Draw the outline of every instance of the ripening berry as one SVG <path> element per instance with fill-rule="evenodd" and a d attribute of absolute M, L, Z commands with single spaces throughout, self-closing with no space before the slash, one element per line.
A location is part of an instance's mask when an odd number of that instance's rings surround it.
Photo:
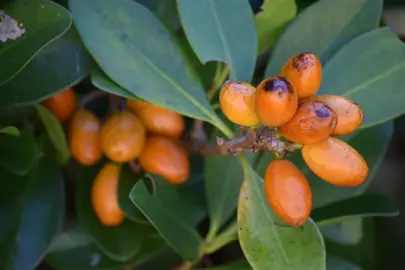
<path fill-rule="evenodd" d="M 75 112 L 77 108 L 77 101 L 75 92 L 72 88 L 68 88 L 63 91 L 58 93 L 50 98 L 43 101 L 43 105 L 61 122 L 64 122 L 70 118 Z"/>
<path fill-rule="evenodd" d="M 323 102 L 309 100 L 304 102 L 300 103 L 296 113 L 289 122 L 279 128 L 279 134 L 288 140 L 296 143 L 307 144 L 318 142 L 328 137 L 334 130 L 337 124 L 337 115 L 327 106 Z"/>
<path fill-rule="evenodd" d="M 311 53 L 306 52 L 295 56 L 288 59 L 281 69 L 280 72 L 280 76 L 287 78 L 291 83 L 294 87 L 298 94 L 298 98 L 303 98 L 313 96 L 319 89 L 321 84 L 322 78 L 322 66 L 320 61 L 317 56 Z"/>
<path fill-rule="evenodd" d="M 100 142 L 100 122 L 98 118 L 91 112 L 87 110 L 80 110 L 75 113 L 70 123 L 69 130 L 69 147 L 72 155 L 77 161 L 83 165 L 93 165 L 101 159 L 102 155 L 101 147 Z"/>
<path fill-rule="evenodd" d="M 139 162 L 142 168 L 146 171 L 163 177 L 171 183 L 176 184 L 184 183 L 189 177 L 189 162 L 188 155 L 185 149 L 178 140 L 161 136 L 152 136 L 147 139 L 144 149 L 139 157 Z"/>
<path fill-rule="evenodd" d="M 101 146 L 102 150 L 109 159 L 116 162 L 122 162 L 122 163 L 130 161 L 138 157 L 144 146 L 146 135 L 145 129 L 139 118 L 129 111 L 123 111 L 112 114 L 102 126 L 101 129 Z"/>
<path fill-rule="evenodd" d="M 305 223 L 310 215 L 312 207 L 312 192 L 309 183 L 303 174 L 294 164 L 287 160 L 273 160 L 269 165 L 266 170 L 264 178 L 264 188 L 266 197 L 271 207 L 276 214 L 287 223 L 292 226 L 300 226 Z"/>
<path fill-rule="evenodd" d="M 132 99 L 128 99 L 127 104 L 128 108 L 135 113 L 142 122 L 146 129 L 148 131 L 153 134 L 166 136 L 176 138 L 180 137 L 184 130 L 185 124 L 184 120 L 182 116 L 176 112 L 159 106 L 151 103 L 139 100 Z"/>
<path fill-rule="evenodd" d="M 255 111 L 255 104 L 256 88 L 249 84 L 241 82 L 232 81 L 225 83 L 220 92 L 220 96 L 219 97 L 221 108 L 225 116 L 231 121 L 239 125 L 244 126 L 253 127 L 259 125 L 260 123 Z"/>
<path fill-rule="evenodd" d="M 289 122 L 296 112 L 297 109 L 298 99 L 297 93 L 289 81 L 284 78 L 275 76 L 264 80 L 258 85 L 256 95 L 255 105 L 257 116 L 264 125 L 271 127 L 277 127 Z"/>
<path fill-rule="evenodd" d="M 353 101 L 349 99 L 342 96 L 334 95 L 321 95 L 310 98 L 322 102 L 329 107 L 336 113 L 338 120 L 335 130 L 332 133 L 332 135 L 341 136 L 349 134 L 357 130 L 362 123 L 364 118 L 363 112 L 360 106 Z"/>
<path fill-rule="evenodd" d="M 113 163 L 107 163 L 99 172 L 94 181 L 91 192 L 91 199 L 93 208 L 97 217 L 102 224 L 106 226 L 116 226 L 120 224 L 124 219 L 124 213 L 120 208 L 118 202 L 118 186 L 120 169 L 118 165 Z"/>
<path fill-rule="evenodd" d="M 361 184 L 366 180 L 369 171 L 367 163 L 359 153 L 347 143 L 339 139 L 332 137 L 330 137 L 314 144 L 304 145 L 302 152 L 303 159 L 314 174 L 325 181 L 338 186 L 357 186 Z"/>

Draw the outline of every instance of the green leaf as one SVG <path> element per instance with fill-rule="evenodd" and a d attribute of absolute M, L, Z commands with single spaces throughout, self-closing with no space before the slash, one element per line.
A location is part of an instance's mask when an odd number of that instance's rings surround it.
<path fill-rule="evenodd" d="M 19 136 L 20 134 L 20 133 L 19 129 L 13 126 L 7 126 L 3 127 L 0 127 L 0 134 L 2 134 L 14 136 Z"/>
<path fill-rule="evenodd" d="M 153 197 L 141 181 L 136 184 L 131 192 L 130 197 L 133 202 L 142 212 L 159 232 L 166 241 L 183 259 L 188 260 L 196 259 L 202 243 L 202 239 L 194 226 L 193 207 L 189 204 L 184 202 L 178 193 L 176 187 L 166 181 L 160 177 L 155 177 L 156 189 L 156 193 Z"/>
<path fill-rule="evenodd" d="M 375 216 L 384 217 L 388 217 L 397 216 L 399 213 L 398 207 L 384 196 L 380 195 L 375 195 L 367 194 L 364 195 L 333 203 L 327 206 L 320 208 L 314 209 L 311 214 L 312 219 L 317 222 L 318 226 L 322 226 L 341 222 L 344 220 L 350 219 L 354 217 L 371 217 Z"/>
<path fill-rule="evenodd" d="M 76 203 L 76 207 L 78 214 L 78 218 L 80 223 L 92 237 L 99 248 L 113 260 L 124 262 L 132 258 L 140 251 L 144 242 L 144 236 L 153 231 L 152 227 L 132 222 L 126 218 L 119 226 L 109 227 L 104 226 L 98 219 L 92 207 L 91 200 L 91 190 L 93 182 L 101 168 L 100 166 L 94 166 L 90 167 L 80 166 L 77 178 Z"/>
<path fill-rule="evenodd" d="M 125 98 L 134 99 L 138 99 L 138 97 L 132 93 L 126 90 L 120 86 L 115 83 L 104 74 L 100 68 L 93 68 L 91 72 L 91 78 L 92 84 L 101 90 L 105 91 L 109 93 L 117 95 Z"/>
<path fill-rule="evenodd" d="M 133 173 L 128 165 L 123 165 L 121 168 L 119 183 L 118 190 L 118 202 L 122 210 L 127 218 L 135 222 L 144 223 L 148 224 L 147 220 L 140 210 L 135 206 L 130 199 L 130 193 L 133 187 L 141 179 Z"/>
<path fill-rule="evenodd" d="M 300 151 L 294 153 L 286 157 L 290 160 L 305 174 L 310 183 L 313 194 L 313 208 L 318 208 L 334 202 L 357 196 L 363 193 L 369 186 L 372 182 L 384 157 L 393 133 L 393 121 L 369 128 L 359 130 L 347 139 L 346 141 L 364 157 L 370 169 L 369 176 L 363 184 L 359 186 L 350 188 L 337 186 L 328 183 L 320 179 L 312 173 L 304 161 Z"/>
<path fill-rule="evenodd" d="M 252 269 L 247 261 L 243 259 L 236 261 L 227 264 L 212 268 L 208 268 L 208 269 L 213 270 L 230 270 L 243 269 L 245 270 Z"/>
<path fill-rule="evenodd" d="M 258 52 L 263 53 L 267 49 L 272 47 L 282 33 L 285 28 L 289 23 L 296 15 L 297 11 L 297 7 L 294 0 L 264 0 L 262 7 L 262 11 L 255 16 L 255 21 L 258 38 L 258 42 L 259 48 Z"/>
<path fill-rule="evenodd" d="M 325 254 L 323 239 L 319 231 L 314 222 L 310 218 L 303 226 L 303 228 L 278 226 L 275 222 L 282 223 L 278 217 L 272 210 L 268 203 L 264 193 L 263 180 L 251 167 L 244 159 L 243 164 L 245 172 L 245 180 L 242 187 L 239 199 L 238 210 L 239 240 L 244 253 L 251 266 L 255 269 L 287 269 L 292 270 L 297 269 L 301 270 L 310 269 L 326 269 Z"/>
<path fill-rule="evenodd" d="M 330 270 L 362 270 L 360 267 L 348 261 L 341 258 L 329 255 L 327 257 L 327 269 Z"/>
<path fill-rule="evenodd" d="M 74 85 L 86 77 L 89 71 L 91 63 L 91 59 L 81 42 L 79 37 L 75 28 L 71 27 L 69 31 L 64 34 L 45 46 L 19 73 L 6 83 L 0 85 L 0 91 L 2 94 L 0 101 L 0 106 L 8 106 L 14 104 L 18 104 L 37 103 L 65 89 Z"/>
<path fill-rule="evenodd" d="M 133 266 L 141 264 L 161 251 L 164 246 L 164 241 L 153 236 L 149 237 L 145 237 L 145 241 L 139 253 L 127 261 L 123 262 L 114 261 L 107 256 L 98 248 L 96 244 L 91 241 L 89 242 L 90 237 L 82 228 L 78 227 L 79 228 L 71 228 L 59 235 L 53 243 L 52 247 L 60 247 L 57 249 L 53 248 L 49 252 L 46 258 L 46 262 L 54 268 L 60 270 L 86 270 L 90 269 L 107 270 L 112 270 L 114 269 L 121 270 L 129 265 Z"/>
<path fill-rule="evenodd" d="M 243 180 L 243 169 L 239 159 L 237 156 L 207 156 L 205 162 L 205 172 L 206 198 L 210 220 L 210 233 L 213 234 L 217 233 L 221 226 L 233 216 L 237 205 L 240 190 Z M 248 156 L 251 161 L 254 157 L 254 153 Z"/>
<path fill-rule="evenodd" d="M 254 23 L 254 17 L 247 0 L 220 1 L 212 0 L 191 1 L 185 0 L 177 0 L 177 3 L 181 21 L 187 37 L 200 60 L 204 63 L 213 60 L 226 62 L 230 66 L 231 72 L 231 77 L 235 80 L 249 82 L 252 78 L 255 66 L 257 51 L 257 35 Z"/>
<path fill-rule="evenodd" d="M 405 89 L 403 83 L 403 75 L 405 71 L 405 46 L 395 33 L 387 28 L 382 28 L 370 32 L 359 37 L 352 41 L 335 55 L 328 63 L 325 67 L 323 81 L 319 94 L 334 94 L 346 96 L 359 104 L 364 112 L 364 121 L 362 125 L 363 128 L 379 124 L 387 121 L 405 113 L 405 109 L 403 101 L 405 98 Z M 380 89 L 385 89 L 382 99 Z"/>
<path fill-rule="evenodd" d="M 340 223 L 328 225 L 328 226 L 321 227 L 321 231 L 325 238 L 333 240 L 335 242 L 346 245 L 353 245 L 357 244 L 362 240 L 363 236 L 363 220 L 360 216 L 349 220 L 344 221 Z"/>
<path fill-rule="evenodd" d="M 311 52 L 319 56 L 323 65 L 330 59 L 332 55 L 349 41 L 355 37 L 371 30 L 377 28 L 381 16 L 382 6 L 382 0 L 323 0 L 315 3 L 299 14 L 295 20 L 287 28 L 278 41 L 273 52 L 268 66 L 265 73 L 265 77 L 273 76 L 279 74 L 281 68 L 287 59 L 302 52 Z M 358 61 L 357 56 L 350 61 Z M 333 88 L 330 84 L 328 87 Z"/>
<path fill-rule="evenodd" d="M 20 136 L 0 136 L 0 166 L 11 172 L 15 174 L 22 175 L 27 174 L 34 165 L 37 159 L 42 156 L 42 151 L 38 147 L 34 137 L 30 132 L 25 131 L 21 131 Z"/>
<path fill-rule="evenodd" d="M 15 0 L 1 6 L 0 17 L 7 16 L 7 18 L 1 18 L 0 23 L 0 41 L 4 41 L 0 45 L 0 63 L 4 63 L 0 67 L 0 85 L 8 80 L 18 72 L 30 61 L 41 48 L 54 39 L 66 32 L 71 25 L 72 21 L 70 13 L 63 7 L 51 1 L 39 0 Z M 23 31 L 21 36 L 14 40 L 10 38 L 8 33 L 14 31 L 19 32 Z"/>
<path fill-rule="evenodd" d="M 3 169 L 0 170 L 0 178 L 2 182 L 0 190 L 0 213 L 1 217 L 0 228 L 0 264 L 0 269 L 35 269 L 35 267 L 40 261 L 52 240 L 61 231 L 64 214 L 64 190 L 61 172 L 53 154 L 47 151 L 45 155 L 39 160 L 35 164 L 28 174 L 21 176 L 9 173 Z"/>
<path fill-rule="evenodd" d="M 208 121 L 224 131 L 229 137 L 231 133 L 210 107 L 204 92 L 200 85 L 194 81 L 177 45 L 163 24 L 146 8 L 138 3 L 128 0 L 107 1 L 93 0 L 84 1 L 78 0 L 70 0 L 70 9 L 73 15 L 76 26 L 85 44 L 98 64 L 109 77 L 113 81 L 130 92 L 143 99 L 166 108 L 173 110 L 190 117 Z"/>
<path fill-rule="evenodd" d="M 50 139 L 58 153 L 59 159 L 62 165 L 67 163 L 70 157 L 70 152 L 67 140 L 62 126 L 58 120 L 48 109 L 38 103 L 35 107 L 40 118 Z"/>

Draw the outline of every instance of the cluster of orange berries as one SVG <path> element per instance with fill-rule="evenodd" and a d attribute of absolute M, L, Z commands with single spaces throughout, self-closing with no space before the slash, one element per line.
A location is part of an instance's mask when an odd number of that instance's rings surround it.
<path fill-rule="evenodd" d="M 103 123 L 92 111 L 77 106 L 76 95 L 73 89 L 69 88 L 42 102 L 62 123 L 69 120 L 68 131 L 68 141 L 71 154 L 78 163 L 87 166 L 96 165 L 105 155 L 109 161 L 102 167 L 93 184 L 91 195 L 93 208 L 100 222 L 107 226 L 116 226 L 124 220 L 124 214 L 118 204 L 117 188 L 118 184 L 121 164 L 137 160 L 144 171 L 161 176 L 169 182 L 175 184 L 181 184 L 189 178 L 189 164 L 188 153 L 179 139 L 185 129 L 185 122 L 182 116 L 175 112 L 148 102 L 132 99 L 126 99 L 127 109 L 112 113 Z"/>
<path fill-rule="evenodd" d="M 221 108 L 226 117 L 236 124 L 255 128 L 262 124 L 269 127 L 276 129 L 280 136 L 290 142 L 303 145 L 301 153 L 305 162 L 312 172 L 326 182 L 341 186 L 356 186 L 362 184 L 368 176 L 369 169 L 367 163 L 357 151 L 344 141 L 334 137 L 348 134 L 357 130 L 363 121 L 363 112 L 359 105 L 343 96 L 333 95 L 315 95 L 320 87 L 322 79 L 322 65 L 317 56 L 311 53 L 302 53 L 288 59 L 281 69 L 279 76 L 268 77 L 260 83 L 257 88 L 247 83 L 232 81 L 225 83 L 220 93 L 220 100 Z M 312 209 L 312 194 L 309 183 L 303 173 L 290 161 L 283 159 L 276 159 L 269 164 L 264 175 L 264 186 L 266 197 L 275 213 L 287 223 L 293 226 L 301 226 L 308 218 Z"/>

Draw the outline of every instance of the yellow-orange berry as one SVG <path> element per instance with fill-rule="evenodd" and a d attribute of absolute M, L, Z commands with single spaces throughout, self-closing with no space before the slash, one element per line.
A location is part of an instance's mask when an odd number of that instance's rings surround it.
<path fill-rule="evenodd" d="M 317 56 L 312 53 L 306 52 L 289 58 L 286 62 L 281 69 L 280 76 L 287 78 L 291 83 L 294 87 L 298 94 L 298 98 L 303 98 L 311 96 L 315 94 L 319 89 L 321 84 L 322 78 L 322 66 L 320 61 Z"/>
<path fill-rule="evenodd" d="M 319 95 L 311 98 L 311 99 L 322 102 L 330 108 L 336 113 L 338 120 L 336 127 L 332 133 L 332 135 L 341 136 L 349 134 L 357 130 L 362 123 L 364 118 L 363 112 L 361 108 L 358 104 L 351 100 L 345 97 L 336 95 Z"/>
<path fill-rule="evenodd" d="M 127 104 L 128 108 L 135 113 L 142 122 L 145 127 L 147 131 L 153 134 L 166 136 L 176 138 L 180 137 L 184 130 L 185 124 L 184 120 L 182 116 L 176 112 L 162 107 L 151 103 L 139 100 L 132 99 L 128 99 Z"/>
<path fill-rule="evenodd" d="M 112 114 L 102 126 L 101 129 L 101 146 L 102 150 L 109 159 L 116 162 L 127 162 L 132 160 L 139 156 L 143 148 L 146 137 L 146 132 L 144 127 L 139 118 L 129 111 L 123 111 Z"/>
<path fill-rule="evenodd" d="M 225 116 L 231 121 L 239 125 L 244 126 L 253 127 L 261 124 L 256 114 L 255 108 L 255 104 L 256 88 L 249 84 L 241 82 L 231 81 L 226 83 L 225 83 L 220 92 L 219 98 L 220 102 L 221 108 Z"/>
<path fill-rule="evenodd" d="M 43 101 L 43 105 L 61 122 L 64 122 L 70 118 L 75 112 L 77 108 L 77 100 L 75 92 L 72 88 L 68 88 Z"/>
<path fill-rule="evenodd" d="M 101 159 L 102 155 L 101 147 L 100 142 L 100 122 L 98 118 L 91 112 L 87 110 L 80 110 L 75 113 L 70 123 L 69 130 L 69 147 L 72 155 L 77 161 L 83 165 L 93 165 Z"/>
<path fill-rule="evenodd" d="M 360 154 L 355 149 L 345 142 L 339 139 L 332 137 L 330 137 L 314 144 L 304 145 L 302 152 L 302 156 L 306 163 L 313 173 L 323 180 L 329 183 L 340 186 L 357 186 L 361 184 L 366 180 L 369 171 L 367 163 Z"/>
<path fill-rule="evenodd" d="M 118 165 L 113 163 L 108 163 L 102 167 L 93 183 L 91 194 L 91 199 L 93 208 L 96 215 L 99 220 L 103 225 L 108 226 L 116 226 L 120 224 L 124 219 L 124 213 L 120 208 L 118 202 L 118 186 L 120 169 Z"/>
<path fill-rule="evenodd" d="M 289 81 L 284 78 L 275 76 L 264 80 L 258 85 L 256 95 L 255 105 L 257 116 L 264 125 L 271 127 L 278 127 L 288 122 L 294 115 L 297 109 L 298 99 L 297 93 Z"/>
<path fill-rule="evenodd" d="M 265 194 L 268 201 L 274 212 L 283 220 L 288 224 L 292 226 L 300 226 L 305 223 L 310 215 L 312 207 L 312 192 L 309 183 L 301 171 L 298 170 L 294 164 L 287 160 L 273 160 L 267 168 L 264 177 L 264 184 Z"/>
<path fill-rule="evenodd" d="M 300 103 L 296 113 L 290 121 L 278 129 L 280 135 L 293 142 L 303 144 L 308 144 L 320 141 L 330 136 L 337 124 L 337 116 L 330 108 L 320 101 L 316 101 L 308 100 Z"/>
<path fill-rule="evenodd" d="M 184 183 L 189 177 L 190 170 L 189 159 L 185 149 L 178 140 L 161 136 L 152 136 L 147 139 L 144 149 L 139 157 L 139 162 L 145 171 L 161 176 L 171 183 L 176 184 Z"/>

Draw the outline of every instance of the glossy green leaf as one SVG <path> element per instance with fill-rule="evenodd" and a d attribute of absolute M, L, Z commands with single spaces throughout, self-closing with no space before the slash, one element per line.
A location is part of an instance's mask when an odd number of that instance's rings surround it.
<path fill-rule="evenodd" d="M 115 83 L 104 74 L 100 68 L 93 68 L 91 74 L 91 78 L 92 84 L 101 90 L 126 98 L 132 99 L 136 99 L 138 97 L 132 93 L 126 90 Z"/>
<path fill-rule="evenodd" d="M 323 65 L 330 59 L 332 55 L 349 41 L 355 37 L 378 27 L 382 9 L 382 0 L 323 0 L 315 3 L 299 14 L 295 20 L 289 25 L 278 41 L 273 52 L 268 66 L 265 73 L 266 77 L 273 76 L 279 74 L 281 68 L 287 59 L 302 52 L 311 52 L 319 56 Z M 356 61 L 357 56 L 350 61 Z M 328 85 L 329 88 L 335 88 Z"/>
<path fill-rule="evenodd" d="M 265 0 L 261 8 L 263 10 L 255 16 L 255 21 L 258 38 L 258 42 L 259 48 L 258 52 L 261 53 L 267 49 L 272 47 L 282 33 L 285 28 L 289 23 L 296 15 L 297 11 L 295 0 Z"/>
<path fill-rule="evenodd" d="M 370 217 L 374 216 L 387 217 L 397 216 L 399 214 L 399 210 L 395 204 L 394 204 L 384 196 L 380 195 L 367 194 L 360 196 L 333 203 L 329 205 L 320 208 L 314 209 L 311 214 L 312 219 L 317 222 L 318 226 L 322 226 L 335 223 L 338 223 L 344 220 L 350 219 L 354 217 Z"/>
<path fill-rule="evenodd" d="M 357 244 L 362 240 L 363 236 L 363 219 L 360 217 L 356 217 L 349 220 L 344 221 L 340 223 L 328 225 L 320 228 L 322 233 L 324 237 L 338 243 L 346 245 L 353 245 Z"/>
<path fill-rule="evenodd" d="M 290 227 L 280 226 L 275 223 L 284 224 L 273 211 L 269 205 L 264 193 L 263 180 L 251 167 L 246 161 L 243 162 L 245 178 L 239 198 L 238 211 L 239 241 L 246 258 L 250 264 L 254 269 L 288 269 L 292 270 L 297 269 L 301 270 L 310 269 L 326 269 L 325 254 L 323 239 L 314 222 L 310 218 L 303 226 L 303 230 L 296 227 Z"/>
<path fill-rule="evenodd" d="M 126 218 L 119 226 L 108 227 L 104 226 L 98 219 L 92 207 L 91 200 L 91 189 L 93 182 L 97 175 L 100 168 L 100 166 L 87 167 L 81 166 L 79 170 L 77 178 L 76 203 L 76 207 L 78 214 L 78 218 L 80 223 L 92 237 L 99 248 L 113 260 L 124 262 L 132 258 L 140 251 L 144 241 L 144 235 L 145 235 L 154 230 L 149 226 L 144 225 L 132 222 Z"/>
<path fill-rule="evenodd" d="M 202 243 L 202 240 L 194 225 L 193 208 L 190 204 L 184 202 L 177 191 L 176 187 L 171 184 L 166 182 L 163 178 L 155 177 L 156 189 L 156 193 L 153 197 L 141 181 L 136 184 L 131 192 L 130 197 L 133 202 L 142 212 L 159 232 L 166 241 L 179 255 L 188 260 L 192 260 L 196 258 Z"/>
<path fill-rule="evenodd" d="M 64 191 L 61 172 L 59 167 L 52 152 L 46 151 L 46 155 L 36 162 L 28 174 L 21 176 L 9 173 L 3 169 L 0 170 L 1 187 L 0 190 L 0 213 L 1 217 L 0 228 L 0 248 L 2 251 L 0 254 L 0 268 L 9 270 L 14 269 L 34 269 L 44 255 L 53 238 L 61 231 L 64 214 Z"/>
<path fill-rule="evenodd" d="M 313 207 L 316 208 L 324 206 L 334 202 L 357 196 L 363 193 L 371 183 L 384 157 L 393 133 L 393 122 L 388 122 L 381 125 L 359 130 L 346 141 L 364 157 L 370 169 L 369 175 L 365 182 L 361 185 L 356 187 L 341 187 L 330 184 L 320 179 L 312 173 L 302 158 L 300 151 L 291 154 L 288 157 L 306 176 L 310 183 L 313 194 Z"/>
<path fill-rule="evenodd" d="M 177 0 L 178 9 L 183 27 L 188 39 L 201 62 L 205 63 L 212 60 L 222 61 L 227 63 L 230 67 L 231 73 L 231 77 L 235 80 L 249 82 L 252 78 L 255 66 L 257 51 L 257 35 L 254 23 L 254 16 L 247 0 L 220 1 L 216 0 L 203 0 L 197 1 L 181 0 Z"/>
<path fill-rule="evenodd" d="M 329 255 L 327 257 L 327 269 L 330 270 L 362 270 L 360 267 L 348 261 L 341 258 Z"/>
<path fill-rule="evenodd" d="M 36 160 L 42 155 L 42 151 L 39 149 L 34 137 L 32 133 L 25 131 L 21 131 L 20 136 L 0 136 L 0 166 L 11 172 L 15 174 L 22 175 L 27 174 L 34 165 Z"/>
<path fill-rule="evenodd" d="M 11 1 L 5 4 L 0 5 L 0 32 L 0 59 L 0 63 L 4 63 L 0 67 L 0 85 L 8 80 L 23 68 L 43 46 L 64 33 L 71 26 L 72 20 L 70 13 L 63 7 L 51 1 L 43 0 L 17 0 Z M 23 31 L 22 35 L 14 40 L 9 37 L 11 32 L 15 33 Z"/>
<path fill-rule="evenodd" d="M 35 107 L 40 118 L 50 139 L 58 153 L 60 164 L 65 164 L 69 160 L 70 156 L 70 152 L 68 144 L 64 130 L 58 119 L 45 107 L 39 104 L 38 103 Z"/>
<path fill-rule="evenodd" d="M 242 259 L 242 260 L 235 261 L 227 264 L 218 266 L 218 267 L 209 268 L 207 269 L 214 270 L 237 270 L 235 269 L 243 270 L 241 269 L 247 270 L 252 269 L 247 261 Z"/>
<path fill-rule="evenodd" d="M 0 127 L 0 133 L 2 134 L 15 136 L 19 136 L 20 134 L 20 133 L 19 129 L 13 126 L 6 126 L 4 127 Z"/>
<path fill-rule="evenodd" d="M 113 81 L 130 92 L 143 99 L 188 116 L 211 122 L 230 136 L 230 132 L 210 107 L 203 90 L 199 84 L 193 80 L 189 70 L 173 38 L 162 23 L 148 9 L 136 2 L 129 0 L 106 1 L 94 0 L 83 1 L 79 0 L 70 0 L 70 9 L 73 15 L 76 26 L 85 44 L 100 67 Z"/>
<path fill-rule="evenodd" d="M 210 220 L 210 233 L 215 233 L 219 231 L 222 225 L 226 222 L 233 216 L 236 209 L 240 190 L 243 180 L 243 169 L 239 159 L 237 156 L 207 156 L 205 162 L 205 172 L 206 198 Z M 250 160 L 254 158 L 254 153 L 248 156 Z"/>
<path fill-rule="evenodd" d="M 121 168 L 119 183 L 118 190 L 118 202 L 122 210 L 127 218 L 135 222 L 144 223 L 149 224 L 145 217 L 139 209 L 134 205 L 130 199 L 130 193 L 134 185 L 139 181 L 141 181 L 141 179 L 131 171 L 129 165 L 123 165 Z"/>
<path fill-rule="evenodd" d="M 0 85 L 0 91 L 2 94 L 0 101 L 0 106 L 6 106 L 16 104 L 36 103 L 45 99 L 65 89 L 74 85 L 88 75 L 91 63 L 91 59 L 81 42 L 79 37 L 75 28 L 71 27 L 69 31 L 55 40 L 48 44 L 12 79 L 6 83 Z"/>
<path fill-rule="evenodd" d="M 403 75 L 405 71 L 405 46 L 395 33 L 387 28 L 381 28 L 361 36 L 352 41 L 335 55 L 324 68 L 324 73 L 323 82 L 319 94 L 334 94 L 346 96 L 359 104 L 364 112 L 364 120 L 362 127 L 368 127 L 382 123 L 405 113 L 405 109 L 403 101 L 405 98 L 405 88 L 403 82 Z M 381 89 L 385 89 L 383 99 L 381 96 Z"/>
<path fill-rule="evenodd" d="M 138 265 L 143 263 L 161 251 L 164 246 L 164 241 L 154 236 L 150 237 L 145 237 L 145 242 L 142 246 L 142 249 L 135 256 L 124 262 L 114 261 L 103 253 L 94 242 L 90 241 L 91 237 L 84 230 L 79 227 L 69 229 L 58 236 L 53 243 L 47 257 L 45 258 L 46 262 L 54 268 L 60 270 L 86 270 L 90 269 L 107 270 L 121 270 L 126 267 Z"/>

